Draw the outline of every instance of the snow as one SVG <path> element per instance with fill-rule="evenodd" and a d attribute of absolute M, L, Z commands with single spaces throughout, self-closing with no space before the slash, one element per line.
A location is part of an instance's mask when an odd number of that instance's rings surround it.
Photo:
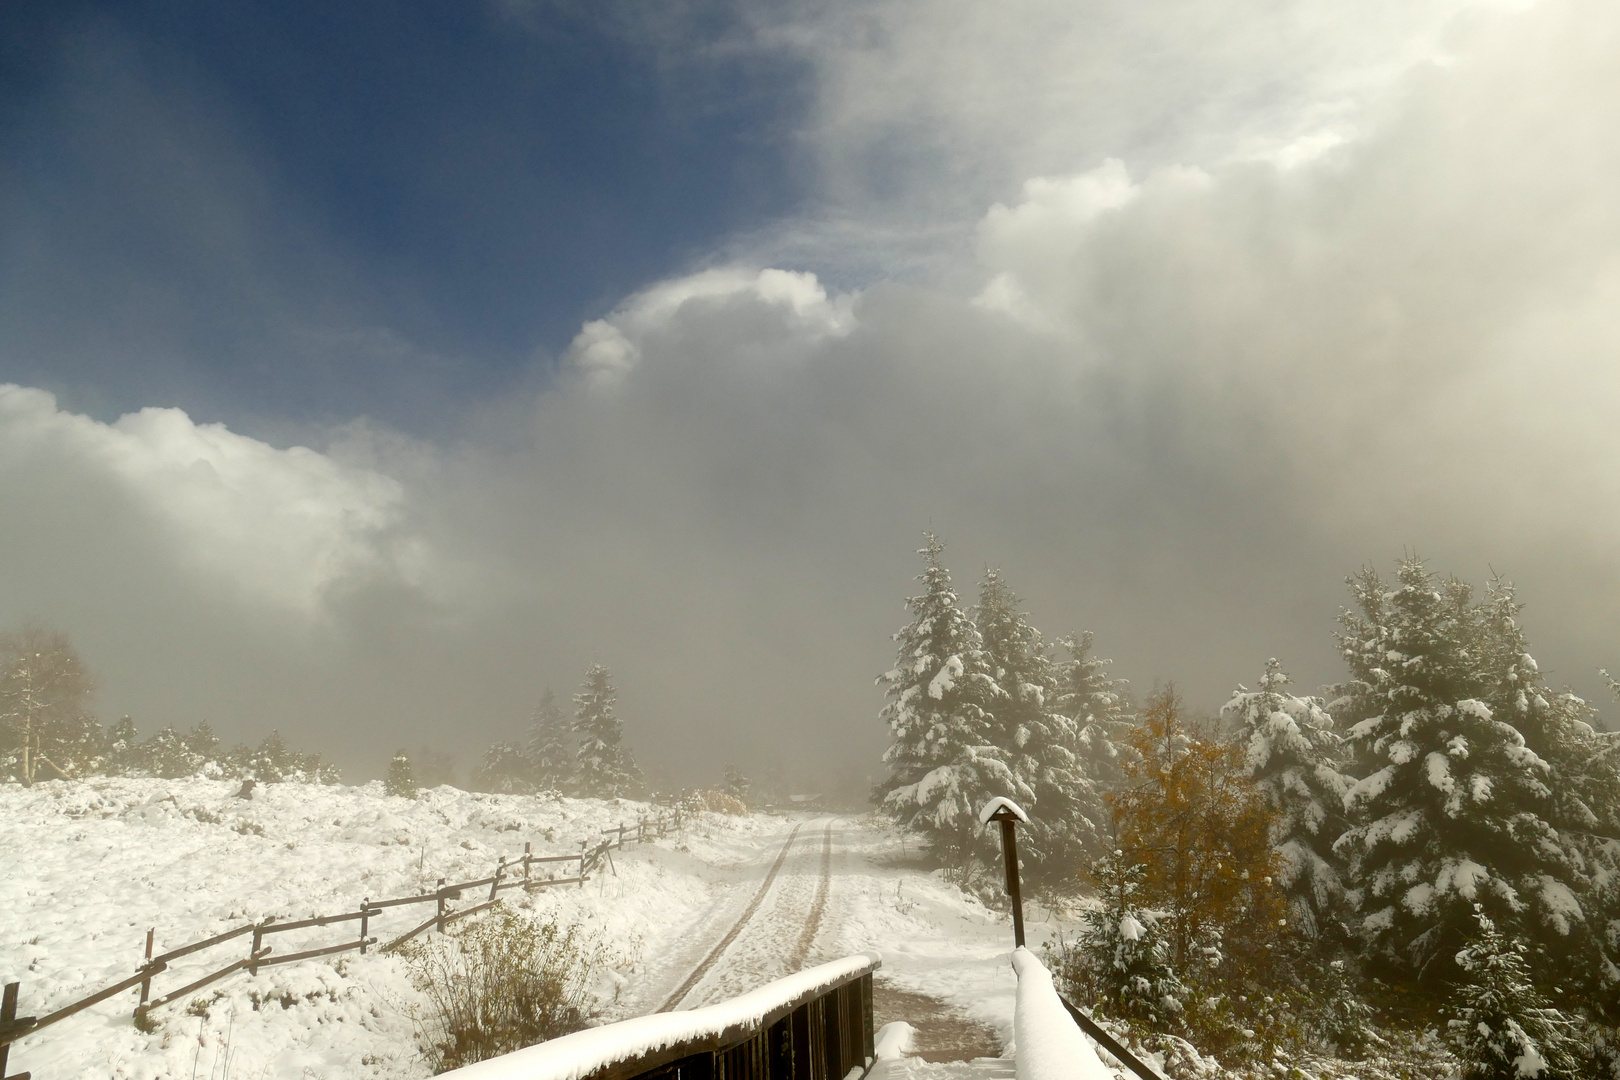
<path fill-rule="evenodd" d="M 1095 1050 L 1065 1009 L 1055 989 L 1049 972 L 1027 948 L 1020 947 L 1012 954 L 1012 964 L 1018 978 L 1015 1024 L 1017 1080 L 1113 1080 L 1114 1074 L 1104 1067 Z"/>
<path fill-rule="evenodd" d="M 874 1057 L 878 1062 L 898 1059 L 906 1055 L 914 1048 L 916 1040 L 916 1030 L 911 1024 L 904 1021 L 894 1021 L 884 1025 L 876 1032 L 874 1040 Z"/>
<path fill-rule="evenodd" d="M 988 825 L 995 814 L 1002 809 L 1006 810 L 1022 823 L 1028 824 L 1030 819 L 1024 810 L 1015 802 L 1009 798 L 997 796 L 988 801 L 980 812 L 979 819 L 981 825 Z"/>
<path fill-rule="evenodd" d="M 1548 875 L 1539 875 L 1539 891 L 1543 906 L 1543 916 L 1561 935 L 1569 935 L 1576 923 L 1585 921 L 1584 913 L 1576 896 L 1567 886 Z"/>
<path fill-rule="evenodd" d="M 502 855 L 578 852 L 579 839 L 651 811 L 640 803 L 477 794 L 437 787 L 415 800 L 383 795 L 380 786 L 262 785 L 253 800 L 237 799 L 234 781 L 106 779 L 0 788 L 0 824 L 10 866 L 27 868 L 0 877 L 0 979 L 22 981 L 22 1012 L 38 1016 L 130 974 L 139 962 L 147 928 L 156 926 L 159 952 L 270 914 L 289 919 L 356 909 L 361 899 L 411 895 L 438 882 L 483 878 Z M 261 1080 L 412 1080 L 429 1075 L 411 1013 L 423 1005 L 402 961 L 374 950 L 239 973 L 197 993 L 197 1013 L 183 1000 L 153 1013 L 159 1029 L 147 1035 L 131 1025 L 132 991 L 19 1041 L 10 1064 L 35 1076 L 181 1080 L 232 1064 L 231 1073 Z M 765 903 L 717 968 L 695 985 L 685 1004 L 711 1004 L 784 975 L 820 880 L 822 816 L 700 814 L 678 836 L 613 853 L 615 867 L 585 885 L 542 891 L 514 902 L 602 935 L 613 955 L 596 988 L 603 1022 L 656 1010 L 738 919 L 795 823 L 804 826 Z M 1016 979 L 1007 962 L 1013 937 L 1007 918 L 915 864 L 916 840 L 866 817 L 835 820 L 832 887 L 807 963 L 881 949 L 885 982 L 944 1001 L 1012 1041 Z M 169 991 L 239 956 L 233 943 L 183 959 L 153 981 L 154 995 Z M 281 934 L 270 942 L 280 955 L 341 940 L 350 925 Z M 403 907 L 375 920 L 370 931 L 385 940 L 427 915 Z M 1032 906 L 1027 931 L 1034 946 L 1058 929 Z"/>
<path fill-rule="evenodd" d="M 700 1009 L 647 1015 L 577 1032 L 445 1074 L 464 1080 L 576 1080 L 617 1063 L 693 1041 L 720 1037 L 724 1033 L 748 1035 L 759 1030 L 766 1016 L 786 1003 L 806 998 L 881 964 L 878 955 L 867 953 L 849 957 L 780 979 L 749 993 Z"/>

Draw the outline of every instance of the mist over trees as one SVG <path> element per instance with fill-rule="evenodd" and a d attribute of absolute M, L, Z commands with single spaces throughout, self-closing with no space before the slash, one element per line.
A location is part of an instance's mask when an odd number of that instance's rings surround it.
<path fill-rule="evenodd" d="M 623 737 L 623 724 L 617 714 L 617 692 L 608 667 L 593 663 L 587 670 L 579 691 L 574 695 L 572 716 L 567 713 L 547 686 L 533 711 L 527 734 L 522 740 L 497 742 L 487 749 L 471 783 L 474 790 L 510 793 L 552 791 L 566 796 L 609 798 L 634 796 L 645 792 L 645 779 Z"/>
<path fill-rule="evenodd" d="M 1369 567 L 1348 580 L 1353 607 L 1342 612 L 1337 640 L 1347 676 L 1318 695 L 1295 693 L 1280 662 L 1270 658 L 1253 690 L 1240 684 L 1217 718 L 1191 717 L 1170 685 L 1133 707 L 1123 684 L 1108 677 L 1088 632 L 1049 649 L 999 571 L 987 571 L 974 609 L 960 606 L 937 537 L 928 535 L 910 621 L 896 634 L 897 662 L 884 676 L 888 775 L 873 797 L 897 823 L 926 836 L 949 876 L 993 899 L 996 848 L 974 815 L 991 796 L 1011 796 L 1030 811 L 1022 873 L 1051 904 L 1089 890 L 1102 906 L 1086 909 L 1078 938 L 1060 941 L 1049 957 L 1062 982 L 1147 1038 L 1180 1034 L 1226 1061 L 1266 1062 L 1310 1048 L 1353 1055 L 1366 1049 L 1373 1001 L 1400 987 L 1450 1020 L 1449 1037 L 1468 1077 L 1608 1076 L 1620 1059 L 1620 734 L 1601 730 L 1587 702 L 1546 685 L 1525 637 L 1512 584 L 1495 578 L 1480 595 L 1464 581 L 1438 576 L 1416 557 L 1402 559 L 1391 582 Z"/>
<path fill-rule="evenodd" d="M 257 746 L 224 747 L 206 720 L 184 734 L 170 724 L 144 740 L 133 719 L 125 715 L 105 731 L 89 708 L 95 682 L 65 633 L 30 623 L 18 631 L 0 635 L 0 776 L 27 784 L 54 779 L 73 779 L 93 775 L 180 777 L 249 778 L 262 782 L 290 781 L 332 783 L 339 781 L 339 769 L 316 754 L 305 754 L 289 746 L 278 731 L 271 731 Z"/>

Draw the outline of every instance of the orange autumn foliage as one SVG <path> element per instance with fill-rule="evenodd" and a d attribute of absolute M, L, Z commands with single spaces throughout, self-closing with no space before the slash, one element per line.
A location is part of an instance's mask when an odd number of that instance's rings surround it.
<path fill-rule="evenodd" d="M 1286 901 L 1276 882 L 1279 859 L 1270 842 L 1272 813 L 1242 774 L 1240 748 L 1186 719 L 1173 685 L 1149 697 L 1125 741 L 1132 751 L 1123 766 L 1125 785 L 1109 796 L 1119 843 L 1126 855 L 1147 865 L 1144 901 L 1160 912 L 1174 968 L 1185 977 L 1256 978 L 1269 966 L 1272 947 L 1285 933 Z"/>

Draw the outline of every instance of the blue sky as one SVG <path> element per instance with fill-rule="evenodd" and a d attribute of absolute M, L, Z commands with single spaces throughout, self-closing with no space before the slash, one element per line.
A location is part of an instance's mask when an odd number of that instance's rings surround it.
<path fill-rule="evenodd" d="M 438 411 L 500 392 L 551 364 L 585 319 L 602 314 L 629 291 L 704 258 L 719 238 L 783 214 L 804 194 L 791 167 L 796 112 L 804 105 L 803 75 L 781 57 L 673 58 L 634 40 L 605 8 L 535 5 L 519 14 L 492 3 L 141 3 L 5 4 L 0 15 L 0 219 L 14 240 L 0 248 L 0 377 L 58 390 L 65 402 L 107 417 L 147 404 L 176 404 L 209 419 L 240 420 L 266 415 L 314 421 L 367 414 L 411 430 L 435 430 Z M 723 36 L 725 8 L 682 18 Z"/>

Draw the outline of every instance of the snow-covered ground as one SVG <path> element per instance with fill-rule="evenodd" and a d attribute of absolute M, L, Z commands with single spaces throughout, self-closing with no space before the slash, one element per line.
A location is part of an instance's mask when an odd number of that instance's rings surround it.
<path fill-rule="evenodd" d="M 98 779 L 0 790 L 5 873 L 0 877 L 0 980 L 22 982 L 22 1012 L 39 1015 L 135 971 L 151 926 L 158 952 L 270 914 L 289 919 L 356 909 L 362 900 L 429 891 L 439 879 L 464 880 L 488 875 L 501 854 L 574 852 L 580 839 L 654 811 L 641 804 L 477 794 L 439 787 L 413 800 L 384 796 L 376 783 L 361 788 L 271 784 L 250 801 L 234 798 L 237 784 L 202 780 Z M 585 885 L 541 891 L 512 901 L 583 924 L 610 940 L 617 959 L 597 985 L 606 1021 L 661 1008 L 705 960 L 713 961 L 679 1001 L 686 1009 L 729 997 L 806 966 L 869 949 L 883 955 L 884 979 L 957 1005 L 1010 1039 L 1015 991 L 1009 922 L 916 866 L 897 835 L 861 817 L 701 814 L 675 836 L 615 853 L 615 868 Z M 10 1065 L 46 1080 L 69 1077 L 158 1078 L 224 1077 L 253 1078 L 401 1078 L 427 1075 L 411 1013 L 421 1005 L 400 960 L 371 951 L 237 974 L 157 1013 L 158 1029 L 145 1034 L 132 1024 L 133 990 L 19 1042 Z M 154 996 L 247 952 L 242 940 L 183 960 L 154 981 Z M 353 931 L 353 923 L 280 935 L 271 942 L 280 955 L 335 942 Z M 383 940 L 428 916 L 422 907 L 398 909 L 372 925 Z M 780 856 L 780 868 L 766 891 L 760 885 Z"/>

